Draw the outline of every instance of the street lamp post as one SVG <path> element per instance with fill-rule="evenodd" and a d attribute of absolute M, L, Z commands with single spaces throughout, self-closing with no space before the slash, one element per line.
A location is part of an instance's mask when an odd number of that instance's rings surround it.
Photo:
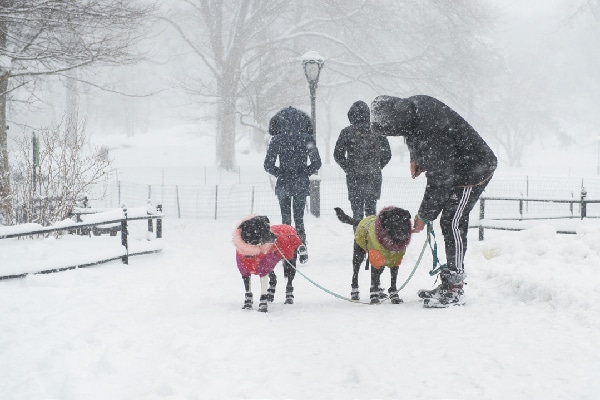
<path fill-rule="evenodd" d="M 310 51 L 302 56 L 302 65 L 309 85 L 311 102 L 311 117 L 312 121 L 314 138 L 316 144 L 316 93 L 320 72 L 324 64 L 324 59 L 315 51 Z M 317 175 L 310 177 L 310 212 L 317 217 L 320 217 L 320 177 Z"/>

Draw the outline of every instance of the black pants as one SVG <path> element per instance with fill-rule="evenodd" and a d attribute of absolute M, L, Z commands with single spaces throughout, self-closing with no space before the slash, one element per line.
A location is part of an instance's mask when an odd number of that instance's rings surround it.
<path fill-rule="evenodd" d="M 292 225 L 292 208 L 293 212 L 294 225 L 300 239 L 306 244 L 306 236 L 304 224 L 304 211 L 306 204 L 306 196 L 278 196 L 283 224 Z"/>
<path fill-rule="evenodd" d="M 464 258 L 467 248 L 467 237 L 469 222 L 469 215 L 487 185 L 489 181 L 478 186 L 468 187 L 458 187 L 453 189 L 449 199 L 442 211 L 440 220 L 440 224 L 445 243 L 445 247 L 448 269 L 463 273 L 464 267 Z"/>
<path fill-rule="evenodd" d="M 350 202 L 353 215 L 353 218 L 357 220 L 362 220 L 366 216 L 372 215 L 376 215 L 376 209 L 377 199 L 365 197 L 357 196 L 350 199 Z"/>

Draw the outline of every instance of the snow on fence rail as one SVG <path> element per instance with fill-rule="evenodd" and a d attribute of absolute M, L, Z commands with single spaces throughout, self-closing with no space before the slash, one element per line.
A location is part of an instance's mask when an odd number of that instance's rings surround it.
<path fill-rule="evenodd" d="M 114 236 L 113 232 L 121 231 L 121 246 L 117 249 L 113 248 L 108 252 L 102 254 L 102 258 L 66 266 L 23 272 L 5 274 L 4 267 L 1 271 L 0 280 L 25 277 L 30 274 L 45 274 L 87 267 L 119 259 L 126 265 L 130 256 L 155 253 L 159 252 L 163 249 L 159 241 L 150 240 L 153 234 L 157 240 L 162 238 L 162 205 L 155 208 L 151 206 L 128 209 L 124 206 L 116 209 L 75 208 L 71 214 L 76 217 L 77 221 L 67 219 L 46 227 L 33 223 L 0 227 L 0 239 L 31 237 L 37 235 L 46 235 L 57 232 L 67 232 L 74 234 L 91 236 L 90 232 L 97 236 L 103 233 L 109 233 Z M 130 222 L 148 220 L 147 233 L 145 240 L 132 243 L 129 239 Z M 154 220 L 156 220 L 156 231 L 154 227 Z M 118 229 L 112 228 L 118 225 Z M 13 266 L 14 269 L 20 266 Z"/>

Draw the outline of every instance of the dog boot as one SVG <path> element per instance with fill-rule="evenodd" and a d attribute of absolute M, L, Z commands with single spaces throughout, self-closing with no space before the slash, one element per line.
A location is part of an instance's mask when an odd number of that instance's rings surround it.
<path fill-rule="evenodd" d="M 274 300 L 275 290 L 276 292 L 277 278 L 276 276 L 272 271 L 269 275 L 269 287 L 267 290 L 267 301 L 269 302 L 273 302 Z"/>
<path fill-rule="evenodd" d="M 243 309 L 248 309 L 248 310 L 253 308 L 253 294 L 251 293 L 246 293 L 245 296 L 244 304 L 242 308 Z"/>
<path fill-rule="evenodd" d="M 373 304 L 378 304 L 381 302 L 380 299 L 379 294 L 381 289 L 377 287 L 371 287 L 370 292 L 370 303 Z"/>
<path fill-rule="evenodd" d="M 259 306 L 258 311 L 261 312 L 265 312 L 265 314 L 268 310 L 268 303 L 267 296 L 269 295 L 261 295 L 260 298 Z"/>
<path fill-rule="evenodd" d="M 399 304 L 403 303 L 403 300 L 399 297 L 397 289 L 393 288 L 389 288 L 391 289 L 388 289 L 389 295 L 390 300 L 392 304 Z"/>
<path fill-rule="evenodd" d="M 284 304 L 293 304 L 294 302 L 294 297 L 293 292 L 294 288 L 292 287 L 287 287 L 286 292 L 286 298 Z"/>
<path fill-rule="evenodd" d="M 356 300 L 356 301 L 360 300 L 359 292 L 359 288 L 352 288 L 351 293 L 351 300 Z"/>

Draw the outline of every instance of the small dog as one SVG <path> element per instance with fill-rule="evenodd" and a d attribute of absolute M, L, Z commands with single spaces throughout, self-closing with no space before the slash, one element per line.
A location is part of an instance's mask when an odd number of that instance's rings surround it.
<path fill-rule="evenodd" d="M 398 270 L 407 247 L 410 241 L 412 228 L 410 212 L 397 207 L 390 206 L 381 210 L 377 216 L 372 215 L 360 220 L 356 220 L 349 216 L 340 208 L 334 208 L 337 216 L 341 222 L 352 225 L 355 229 L 353 256 L 353 272 L 351 288 L 351 300 L 360 300 L 359 292 L 358 277 L 360 266 L 367 254 L 368 258 L 366 266 L 368 270 L 368 263 L 372 264 L 371 275 L 370 302 L 374 304 L 380 303 L 380 300 L 388 297 L 380 287 L 380 279 L 384 266 L 390 267 L 391 285 L 388 291 L 390 299 L 393 304 L 398 304 L 403 302 L 396 289 Z"/>
<path fill-rule="evenodd" d="M 287 280 L 285 304 L 293 304 L 294 300 L 293 289 L 293 282 L 296 272 L 295 268 L 297 258 L 303 264 L 307 262 L 308 256 L 304 245 L 293 227 L 285 224 L 271 226 L 267 216 L 250 216 L 242 221 L 234 231 L 233 236 L 233 242 L 236 248 L 236 262 L 244 283 L 245 291 L 245 297 L 243 309 L 253 309 L 253 294 L 251 290 L 251 275 L 259 275 L 261 284 L 261 293 L 258 311 L 264 312 L 268 311 L 267 303 L 273 301 L 277 282 L 277 278 L 274 269 L 278 262 L 283 259 L 284 276 Z"/>

